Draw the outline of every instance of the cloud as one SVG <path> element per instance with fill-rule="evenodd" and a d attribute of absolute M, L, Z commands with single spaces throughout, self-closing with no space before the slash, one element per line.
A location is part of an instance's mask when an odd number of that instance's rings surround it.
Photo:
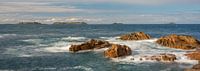
<path fill-rule="evenodd" d="M 200 0 L 0 0 L 0 22 L 3 23 L 15 23 L 21 21 L 36 21 L 44 23 L 50 23 L 58 21 L 84 21 L 90 23 L 111 23 L 115 22 L 130 23 L 134 23 L 138 24 L 143 23 L 147 24 L 148 23 L 166 23 L 170 22 L 185 23 L 199 23 L 200 15 L 200 8 L 196 7 L 200 5 L 194 6 L 189 6 L 191 5 L 200 3 Z M 104 3 L 110 4 L 114 4 L 112 5 L 108 5 L 104 6 L 103 7 Z M 159 5 L 164 5 L 168 6 L 165 8 L 161 8 L 163 7 Z M 95 7 L 96 4 L 99 4 L 98 7 Z M 122 9 L 126 7 L 129 7 L 125 9 Z M 184 6 L 186 4 L 188 7 Z M 175 12 L 177 11 L 182 11 L 180 12 Z M 62 5 L 59 4 L 62 3 Z M 179 7 L 176 6 L 178 5 Z M 106 7 L 109 6 L 111 7 Z M 123 6 L 125 7 L 120 7 Z M 171 8 L 174 7 L 173 9 Z"/>
<path fill-rule="evenodd" d="M 192 13 L 194 14 L 188 13 L 179 13 L 175 14 L 139 14 L 125 15 L 121 15 L 109 16 L 105 15 L 95 16 L 77 16 L 59 17 L 39 17 L 31 15 L 25 15 L 23 16 L 15 14 L 15 16 L 13 13 L 13 16 L 9 15 L 2 15 L 4 16 L 3 18 L 1 14 L 0 17 L 0 21 L 4 23 L 16 23 L 22 21 L 33 21 L 45 23 L 50 24 L 54 22 L 58 22 L 59 21 L 63 22 L 70 21 L 82 21 L 86 22 L 90 24 L 103 24 L 101 23 L 107 24 L 115 22 L 120 22 L 130 24 L 163 24 L 167 23 L 172 22 L 183 24 L 187 24 L 194 23 L 198 24 L 200 21 L 199 22 L 200 17 L 200 13 Z M 22 17 L 19 17 L 20 16 Z"/>
<path fill-rule="evenodd" d="M 1 0 L 0 2 L 59 2 L 74 3 L 101 3 L 99 2 L 104 3 L 110 2 L 111 3 L 119 3 L 134 4 L 149 5 L 155 5 L 170 4 L 179 4 L 188 3 L 186 4 L 190 3 L 194 3 L 199 4 L 200 2 L 199 0 Z"/>
<path fill-rule="evenodd" d="M 66 7 L 52 6 L 48 6 L 48 3 L 42 3 L 26 2 L 2 2 L 4 3 L 0 3 L 0 13 L 17 13 L 32 12 L 48 12 L 52 13 L 61 12 L 71 13 L 78 12 L 84 12 L 86 11 L 82 9 L 78 9 L 68 6 L 70 7 Z"/>

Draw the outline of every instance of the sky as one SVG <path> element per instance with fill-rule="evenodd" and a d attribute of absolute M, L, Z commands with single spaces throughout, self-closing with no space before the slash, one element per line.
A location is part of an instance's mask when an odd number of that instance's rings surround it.
<path fill-rule="evenodd" d="M 86 22 L 90 24 L 110 24 L 115 22 L 129 24 L 164 24 L 172 22 L 182 24 L 200 24 L 200 0 L 0 0 L 0 23 L 3 24 L 14 24 L 20 22 L 28 22 L 26 21 L 35 22 L 39 22 L 47 24 L 50 24 L 54 22 L 77 22 L 81 21 Z"/>

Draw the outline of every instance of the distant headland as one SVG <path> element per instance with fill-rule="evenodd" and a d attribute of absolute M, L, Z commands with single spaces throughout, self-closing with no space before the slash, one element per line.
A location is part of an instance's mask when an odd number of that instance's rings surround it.
<path fill-rule="evenodd" d="M 68 24 L 73 25 L 74 24 L 79 25 L 88 24 L 85 22 L 54 22 L 51 24 Z M 20 22 L 16 24 L 37 24 L 38 25 L 43 23 L 37 22 Z"/>
<path fill-rule="evenodd" d="M 52 24 L 88 24 L 85 22 L 55 22 Z"/>
<path fill-rule="evenodd" d="M 17 24 L 41 24 L 43 23 L 37 22 L 20 22 Z"/>

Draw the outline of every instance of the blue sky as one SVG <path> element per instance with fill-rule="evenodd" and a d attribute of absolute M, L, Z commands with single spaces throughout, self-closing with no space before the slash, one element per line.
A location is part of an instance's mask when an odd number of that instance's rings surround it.
<path fill-rule="evenodd" d="M 0 0 L 0 23 L 15 23 L 23 21 L 35 21 L 49 24 L 53 22 L 62 21 L 83 21 L 92 24 L 109 24 L 114 22 L 118 22 L 130 24 L 163 24 L 167 23 L 172 22 L 183 24 L 200 24 L 200 0 L 81 0 L 83 1 L 77 0 Z"/>

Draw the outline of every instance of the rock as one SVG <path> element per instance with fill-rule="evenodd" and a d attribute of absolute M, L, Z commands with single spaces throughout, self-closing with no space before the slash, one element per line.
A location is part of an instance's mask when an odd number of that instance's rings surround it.
<path fill-rule="evenodd" d="M 183 49 L 185 50 L 194 49 L 198 47 L 199 49 L 200 45 L 200 42 L 195 38 L 191 36 L 183 35 L 177 35 L 173 34 L 171 35 L 165 36 L 158 39 L 156 42 L 157 43 L 163 46 L 170 47 L 170 48 Z"/>
<path fill-rule="evenodd" d="M 109 58 L 115 58 L 125 56 L 133 54 L 132 53 L 131 49 L 127 46 L 125 45 L 123 45 L 113 44 L 111 48 L 110 48 L 104 52 L 104 55 Z"/>
<path fill-rule="evenodd" d="M 153 60 L 160 61 L 164 61 L 175 62 L 173 61 L 177 59 L 176 56 L 177 55 L 171 54 L 160 54 L 158 55 L 151 56 L 149 57 L 150 56 L 145 56 L 145 59 L 148 60 Z"/>
<path fill-rule="evenodd" d="M 200 64 L 196 64 L 198 65 L 195 65 L 191 68 L 194 69 L 199 69 L 200 71 Z"/>
<path fill-rule="evenodd" d="M 184 71 L 200 71 L 200 64 L 196 64 L 198 65 L 194 65 L 191 69 L 187 69 Z"/>
<path fill-rule="evenodd" d="M 107 41 L 95 40 L 93 39 L 89 41 L 79 45 L 70 45 L 72 46 L 68 49 L 71 51 L 76 52 L 82 50 L 96 49 L 104 48 L 109 47 L 111 47 L 111 44 Z"/>
<path fill-rule="evenodd" d="M 123 40 L 141 40 L 150 39 L 151 37 L 147 34 L 146 34 L 143 32 L 134 32 L 136 33 L 127 34 L 120 36 L 120 39 Z"/>
<path fill-rule="evenodd" d="M 185 54 L 186 56 L 193 60 L 199 60 L 200 62 L 200 51 L 196 51 L 189 53 Z"/>

